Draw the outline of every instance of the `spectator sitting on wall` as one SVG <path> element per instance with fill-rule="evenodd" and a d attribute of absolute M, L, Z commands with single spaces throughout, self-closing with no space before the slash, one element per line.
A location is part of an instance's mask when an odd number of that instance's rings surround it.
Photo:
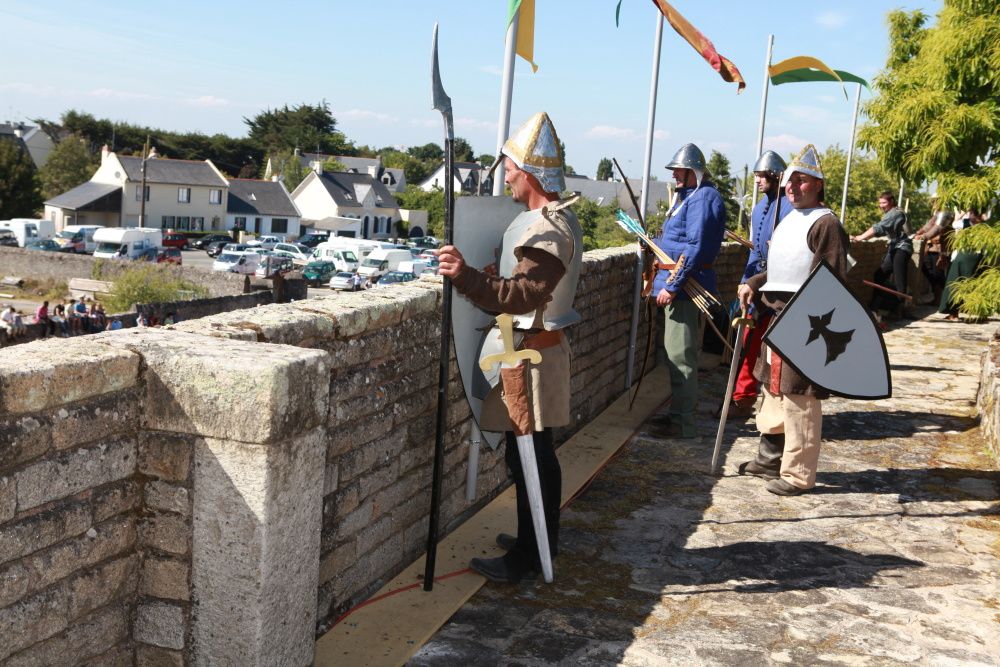
<path fill-rule="evenodd" d="M 118 330 L 123 328 L 123 325 L 119 317 L 114 317 L 109 320 L 106 329 L 112 331 Z"/>
<path fill-rule="evenodd" d="M 84 296 L 75 305 L 74 310 L 79 323 L 80 333 L 90 333 L 90 322 L 87 303 L 88 297 Z"/>
<path fill-rule="evenodd" d="M 89 329 L 94 332 L 101 331 L 105 329 L 107 318 L 102 304 L 95 301 L 91 303 L 89 311 Z"/>
<path fill-rule="evenodd" d="M 163 325 L 170 325 L 174 324 L 178 321 L 174 312 L 170 311 L 164 316 Z"/>
<path fill-rule="evenodd" d="M 63 337 L 68 337 L 69 333 L 69 325 L 66 314 L 66 309 L 64 304 L 57 304 L 53 309 L 50 319 L 53 324 L 53 330 L 57 327 Z"/>
<path fill-rule="evenodd" d="M 26 328 L 12 305 L 8 304 L 4 310 L 0 314 L 0 328 L 6 332 L 7 337 L 11 340 L 26 335 Z"/>
<path fill-rule="evenodd" d="M 49 303 L 46 299 L 36 310 L 34 316 L 34 323 L 42 325 L 42 336 L 45 337 L 47 335 L 54 333 L 54 327 L 49 315 L 48 307 Z"/>

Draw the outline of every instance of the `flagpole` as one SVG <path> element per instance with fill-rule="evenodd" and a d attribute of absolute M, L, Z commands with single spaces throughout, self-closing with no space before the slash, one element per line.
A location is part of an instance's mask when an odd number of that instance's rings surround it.
<path fill-rule="evenodd" d="M 849 180 L 855 143 L 857 121 L 859 110 L 862 84 L 858 83 L 855 103 L 852 120 L 852 130 L 847 159 L 841 209 L 840 214 L 841 223 L 846 225 L 846 211 L 848 194 Z"/>
<path fill-rule="evenodd" d="M 769 34 L 764 72 L 764 83 L 762 87 L 762 98 L 755 157 L 754 158 L 755 162 L 761 155 L 763 151 L 763 146 L 766 112 L 770 80 L 770 76 L 769 72 L 771 63 L 774 38 L 774 34 Z M 752 193 L 751 212 L 756 205 L 758 188 L 754 182 L 752 189 Z M 751 227 L 750 232 L 750 238 L 753 239 L 753 231 Z"/>
<path fill-rule="evenodd" d="M 648 206 L 648 197 L 652 158 L 652 153 L 661 48 L 664 16 L 657 10 L 657 21 L 654 40 L 645 150 L 640 201 L 641 211 L 636 212 L 645 220 Z M 635 283 L 634 281 L 632 312 L 628 350 L 628 362 L 626 368 L 626 390 L 632 387 L 633 381 L 637 336 L 640 311 L 644 261 L 644 252 L 641 244 L 637 242 L 636 252 Z"/>
<path fill-rule="evenodd" d="M 500 106 L 495 159 L 501 162 L 494 172 L 492 188 L 492 195 L 497 196 L 504 194 L 504 175 L 505 171 L 500 153 L 502 147 L 508 136 L 510 125 L 513 79 L 515 67 L 515 54 L 520 12 L 519 7 L 507 29 L 505 42 L 504 63 L 501 88 Z"/>

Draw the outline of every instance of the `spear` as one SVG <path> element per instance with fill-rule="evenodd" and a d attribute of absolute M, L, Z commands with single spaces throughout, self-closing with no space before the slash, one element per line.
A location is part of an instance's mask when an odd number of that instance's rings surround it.
<path fill-rule="evenodd" d="M 443 281 L 442 312 L 435 445 L 433 465 L 430 513 L 423 589 L 428 592 L 433 589 L 439 521 L 444 452 L 444 439 L 447 428 L 447 395 L 450 359 L 452 283 L 446 276 Z M 433 108 L 442 114 L 445 132 L 444 151 L 445 155 L 444 218 L 444 245 L 453 244 L 453 217 L 454 213 L 453 184 L 454 177 L 453 150 L 454 133 L 451 100 L 444 90 L 441 82 L 438 61 L 438 24 L 435 22 L 432 44 L 432 84 Z"/>

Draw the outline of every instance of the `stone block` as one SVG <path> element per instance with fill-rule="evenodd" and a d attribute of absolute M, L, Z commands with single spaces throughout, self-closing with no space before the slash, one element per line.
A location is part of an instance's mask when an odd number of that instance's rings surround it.
<path fill-rule="evenodd" d="M 349 537 L 356 534 L 372 520 L 373 503 L 370 499 L 361 503 L 359 507 L 344 517 L 335 527 L 334 534 L 337 541 L 345 540 Z"/>
<path fill-rule="evenodd" d="M 81 667 L 134 667 L 135 663 L 134 656 L 134 649 L 131 641 L 124 641 L 106 652 L 78 664 Z"/>
<path fill-rule="evenodd" d="M 65 629 L 68 623 L 66 616 L 67 590 L 65 587 L 56 587 L 7 607 L 0 608 L 0 636 L 5 640 L 0 642 L 0 661 L 5 662 L 5 659 L 19 651 L 55 635 Z"/>
<path fill-rule="evenodd" d="M 71 667 L 88 662 L 87 659 L 101 656 L 102 660 L 91 664 L 109 665 L 105 654 L 111 648 L 128 638 L 128 621 L 127 608 L 123 605 L 114 605 L 100 610 L 70 627 L 65 631 L 49 639 L 40 642 L 10 657 L 4 664 L 8 667 Z"/>
<path fill-rule="evenodd" d="M 185 555 L 189 553 L 190 549 L 192 530 L 186 517 L 170 514 L 158 514 L 143 519 L 139 526 L 140 544 L 145 547 L 176 555 Z"/>
<path fill-rule="evenodd" d="M 138 387 L 131 387 L 126 390 L 110 394 L 105 394 L 81 403 L 77 403 L 60 408 L 53 414 L 51 438 L 55 449 L 64 449 L 115 437 L 134 434 L 140 421 L 140 397 Z"/>
<path fill-rule="evenodd" d="M 193 454 L 195 437 L 159 432 L 148 432 L 142 434 L 140 440 L 138 469 L 140 473 L 153 477 L 174 482 L 184 482 L 188 480 Z"/>
<path fill-rule="evenodd" d="M 216 314 L 191 323 L 183 330 L 201 332 L 206 325 L 214 329 L 243 330 L 253 332 L 255 341 L 261 342 L 301 346 L 303 342 L 334 337 L 334 321 L 328 316 L 302 307 L 297 303 L 270 304 L 251 309 L 244 309 Z"/>
<path fill-rule="evenodd" d="M 143 560 L 140 585 L 140 593 L 147 596 L 172 600 L 190 601 L 190 563 L 185 560 L 150 555 Z"/>
<path fill-rule="evenodd" d="M 40 457 L 51 448 L 51 427 L 47 418 L 34 415 L 2 415 L 0 419 L 0 442 L 4 445 L 0 450 L 0 470 L 6 471 L 31 460 Z"/>
<path fill-rule="evenodd" d="M 339 477 L 339 468 L 336 463 L 326 464 L 324 475 L 323 496 L 325 497 L 337 490 Z M 2 502 L 0 502 L 0 516 L 2 516 Z M 2 498 L 2 490 L 0 490 L 0 498 Z"/>
<path fill-rule="evenodd" d="M 373 469 L 384 465 L 394 458 L 405 448 L 407 433 L 405 429 L 398 429 L 391 433 L 365 444 L 341 457 L 339 462 L 341 483 L 347 482 Z"/>
<path fill-rule="evenodd" d="M 68 596 L 67 612 L 70 619 L 76 619 L 112 602 L 134 594 L 138 578 L 138 558 L 135 554 L 106 562 L 97 568 L 79 575 L 70 581 Z"/>
<path fill-rule="evenodd" d="M 129 513 L 135 510 L 139 504 L 139 498 L 138 485 L 130 479 L 94 492 L 91 502 L 93 509 L 93 519 L 95 523 L 103 521 L 109 517 L 124 513 Z"/>
<path fill-rule="evenodd" d="M 148 429 L 194 434 L 254 443 L 273 443 L 310 429 L 325 421 L 328 405 L 329 355 L 323 352 L 282 345 L 267 345 L 207 337 L 169 329 L 130 329 L 96 335 L 103 342 L 141 354 L 144 362 L 146 386 L 144 421 Z"/>
<path fill-rule="evenodd" d="M 0 350 L 0 413 L 20 413 L 35 412 L 116 391 L 135 385 L 138 381 L 139 357 L 127 351 L 104 346 L 92 339 L 77 338 L 65 340 L 42 340 Z"/>
<path fill-rule="evenodd" d="M 368 443 L 384 436 L 393 430 L 393 423 L 391 419 L 380 419 L 368 418 L 356 419 L 349 417 L 345 420 L 341 420 L 334 417 L 335 410 L 331 410 L 331 419 L 328 423 L 328 459 L 358 448 L 363 443 Z"/>
<path fill-rule="evenodd" d="M 0 477 L 0 524 L 5 523 L 14 517 L 16 509 L 16 487 L 14 477 Z"/>
<path fill-rule="evenodd" d="M 184 610 L 181 606 L 158 602 L 137 605 L 134 632 L 134 641 L 170 649 L 181 650 L 185 645 L 186 623 Z"/>
<path fill-rule="evenodd" d="M 144 498 L 145 506 L 149 509 L 176 513 L 186 516 L 190 515 L 190 500 L 188 488 L 161 481 L 154 480 L 146 483 L 144 491 Z"/>
<path fill-rule="evenodd" d="M 46 547 L 84 532 L 91 526 L 91 511 L 88 503 L 78 502 L 69 502 L 52 509 L 0 526 L 0 563 L 4 563 L 35 552 Z"/>
<path fill-rule="evenodd" d="M 398 478 L 398 459 L 392 459 L 385 465 L 369 471 L 359 477 L 359 492 L 362 498 L 366 498 L 389 485 Z"/>
<path fill-rule="evenodd" d="M 324 460 L 323 428 L 284 440 L 279 448 L 209 438 L 196 444 L 193 501 L 192 602 L 197 608 L 192 627 L 194 662 L 201 664 L 238 664 L 243 665 L 310 664 L 313 658 L 319 564 Z"/>
<path fill-rule="evenodd" d="M 135 652 L 135 663 L 137 667 L 184 667 L 184 656 L 183 652 L 142 644 L 137 644 Z"/>
<path fill-rule="evenodd" d="M 356 540 L 352 539 L 340 544 L 322 558 L 320 565 L 320 575 L 319 580 L 321 584 L 331 580 L 356 562 L 357 558 L 357 553 Z"/>
<path fill-rule="evenodd" d="M 137 447 L 134 439 L 124 439 L 72 450 L 55 457 L 31 464 L 16 473 L 18 509 L 22 511 L 92 488 L 130 476 L 135 472 Z"/>

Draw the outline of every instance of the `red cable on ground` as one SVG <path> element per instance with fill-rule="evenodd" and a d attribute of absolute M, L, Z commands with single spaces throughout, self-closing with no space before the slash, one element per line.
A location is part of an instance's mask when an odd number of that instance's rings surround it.
<path fill-rule="evenodd" d="M 642 423 L 632 431 L 628 439 L 608 458 L 559 509 L 564 509 L 577 499 L 586 491 L 601 472 L 613 461 L 619 457 L 641 428 Z M 422 582 L 415 583 L 392 590 L 362 602 L 347 611 L 335 620 L 326 631 L 328 632 L 349 616 L 362 608 L 398 594 L 422 586 Z M 471 568 L 464 568 L 459 570 L 434 577 L 434 581 L 439 582 L 453 577 L 472 572 Z M 670 404 L 672 396 L 668 396 L 666 400 L 656 408 L 657 412 L 665 406 Z"/>

